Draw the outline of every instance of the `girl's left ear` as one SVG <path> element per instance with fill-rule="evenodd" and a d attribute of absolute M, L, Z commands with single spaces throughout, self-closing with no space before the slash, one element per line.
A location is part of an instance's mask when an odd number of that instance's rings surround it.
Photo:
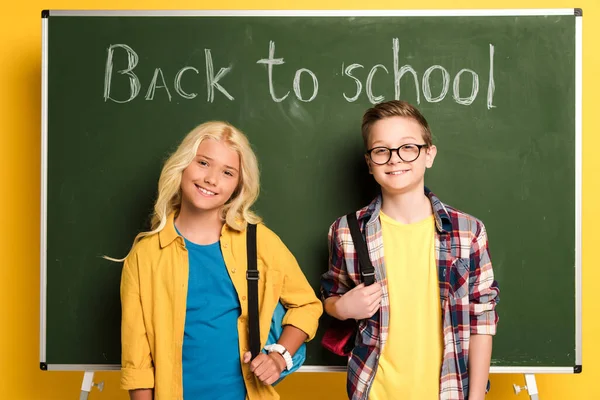
<path fill-rule="evenodd" d="M 437 154 L 437 149 L 435 145 L 433 145 L 427 148 L 426 157 L 426 166 L 427 168 L 431 168 L 433 166 L 434 160 Z"/>

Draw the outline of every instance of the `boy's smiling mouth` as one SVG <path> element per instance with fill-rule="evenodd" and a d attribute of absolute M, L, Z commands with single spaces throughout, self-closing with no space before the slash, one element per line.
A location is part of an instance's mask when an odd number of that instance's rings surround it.
<path fill-rule="evenodd" d="M 387 175 L 400 175 L 405 173 L 411 170 L 406 169 L 408 170 L 401 170 L 386 172 Z"/>

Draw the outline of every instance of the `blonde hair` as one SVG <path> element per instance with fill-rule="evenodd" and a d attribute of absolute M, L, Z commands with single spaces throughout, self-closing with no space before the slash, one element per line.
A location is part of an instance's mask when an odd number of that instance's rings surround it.
<path fill-rule="evenodd" d="M 262 219 L 249 209 L 258 198 L 260 188 L 258 162 L 247 138 L 242 132 L 227 122 L 217 121 L 211 121 L 202 124 L 193 129 L 183 140 L 177 149 L 164 164 L 158 183 L 158 194 L 151 220 L 151 230 L 139 233 L 135 238 L 132 247 L 143 238 L 157 233 L 165 228 L 168 217 L 173 212 L 177 215 L 181 208 L 181 180 L 183 172 L 191 163 L 196 156 L 199 145 L 206 139 L 212 139 L 223 142 L 240 155 L 240 177 L 238 185 L 231 197 L 221 209 L 221 219 L 231 228 L 238 231 L 244 230 L 248 223 L 258 224 Z M 121 260 L 104 257 L 114 261 L 124 261 L 129 254 Z"/>

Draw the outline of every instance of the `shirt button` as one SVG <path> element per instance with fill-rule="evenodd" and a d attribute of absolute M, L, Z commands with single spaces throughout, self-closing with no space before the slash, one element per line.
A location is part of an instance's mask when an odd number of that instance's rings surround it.
<path fill-rule="evenodd" d="M 236 271 L 236 270 L 234 267 L 232 270 L 231 268 L 231 273 L 235 273 Z"/>
<path fill-rule="evenodd" d="M 224 248 L 227 248 L 228 246 L 227 242 L 226 244 L 225 242 L 223 245 Z"/>
<path fill-rule="evenodd" d="M 242 296 L 242 300 L 245 301 L 246 300 L 246 296 Z"/>

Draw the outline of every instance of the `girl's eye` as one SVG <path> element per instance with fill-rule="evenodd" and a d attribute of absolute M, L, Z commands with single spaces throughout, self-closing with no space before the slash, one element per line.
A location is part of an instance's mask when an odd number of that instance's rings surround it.
<path fill-rule="evenodd" d="M 231 177 L 235 176 L 234 175 L 231 171 L 224 171 L 225 174 Z"/>
<path fill-rule="evenodd" d="M 208 166 L 208 162 L 204 161 L 205 160 L 201 160 L 200 159 L 199 164 L 203 166 Z"/>

